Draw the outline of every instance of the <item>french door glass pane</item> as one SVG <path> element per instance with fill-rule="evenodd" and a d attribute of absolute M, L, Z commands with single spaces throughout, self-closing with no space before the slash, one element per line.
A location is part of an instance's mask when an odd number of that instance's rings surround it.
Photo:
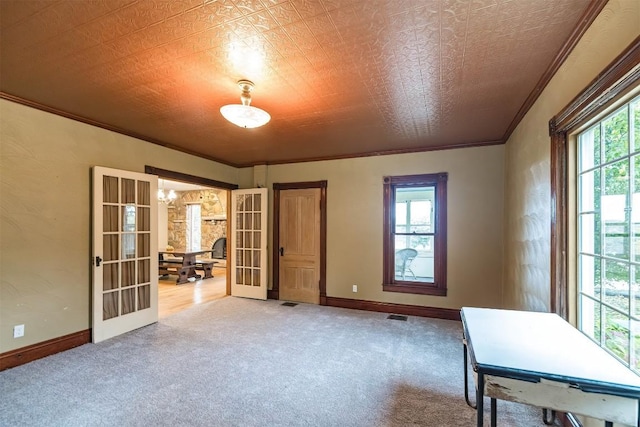
<path fill-rule="evenodd" d="M 122 207 L 122 231 L 131 232 L 136 230 L 136 210 L 135 205 L 127 205 Z"/>
<path fill-rule="evenodd" d="M 146 286 L 142 286 L 138 287 L 138 310 L 142 310 L 145 309 L 150 308 L 151 304 L 150 305 L 151 300 L 150 296 L 150 285 L 144 285 Z"/>
<path fill-rule="evenodd" d="M 122 296 L 122 315 L 127 314 L 135 311 L 135 288 L 131 288 L 127 289 L 123 289 L 121 294 Z"/>
<path fill-rule="evenodd" d="M 104 261 L 111 261 L 118 260 L 119 248 L 119 236 L 115 234 L 113 235 L 103 235 L 103 255 Z"/>
<path fill-rule="evenodd" d="M 105 320 L 119 316 L 119 311 L 118 300 L 119 295 L 118 290 L 114 292 L 103 293 L 103 320 Z"/>
<path fill-rule="evenodd" d="M 122 234 L 121 238 L 122 242 L 122 259 L 131 259 L 135 257 L 135 234 L 131 233 L 125 233 L 127 234 Z"/>
<path fill-rule="evenodd" d="M 609 117 L 602 122 L 603 130 L 605 161 L 608 162 L 623 157 L 629 153 L 628 122 L 628 114 L 627 106 L 625 106 Z"/>
<path fill-rule="evenodd" d="M 117 289 L 119 286 L 119 282 L 118 269 L 119 263 L 112 263 L 110 264 L 103 264 L 103 289 L 106 290 Z"/>
<path fill-rule="evenodd" d="M 128 203 L 133 204 L 136 202 L 135 197 L 136 196 L 135 189 L 135 180 L 123 178 L 122 181 L 122 199 L 121 203 Z"/>
<path fill-rule="evenodd" d="M 139 284 L 148 283 L 150 280 L 150 260 L 148 259 L 138 260 L 138 279 L 137 283 Z"/>
<path fill-rule="evenodd" d="M 138 231 L 150 231 L 150 208 L 146 207 L 137 207 L 138 217 Z"/>
<path fill-rule="evenodd" d="M 121 286 L 126 287 L 131 286 L 135 284 L 135 261 L 128 261 L 122 263 L 122 269 Z"/>
<path fill-rule="evenodd" d="M 103 176 L 103 202 L 108 203 L 119 203 L 118 194 L 118 178 L 110 176 Z"/>
<path fill-rule="evenodd" d="M 119 230 L 118 223 L 118 213 L 119 211 L 118 206 L 103 205 L 103 232 L 116 232 Z"/>
<path fill-rule="evenodd" d="M 150 192 L 150 182 L 144 181 L 138 181 L 138 205 L 144 205 L 149 206 L 151 201 Z"/>
<path fill-rule="evenodd" d="M 141 257 L 149 257 L 150 255 L 150 234 L 148 233 L 142 233 L 138 234 L 138 252 L 139 250 L 138 256 Z"/>

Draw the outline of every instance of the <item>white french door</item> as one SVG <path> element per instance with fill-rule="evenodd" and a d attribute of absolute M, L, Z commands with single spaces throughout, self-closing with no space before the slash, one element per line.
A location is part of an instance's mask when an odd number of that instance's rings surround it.
<path fill-rule="evenodd" d="M 243 297 L 266 300 L 267 296 L 267 200 L 268 195 L 266 187 L 258 189 L 232 190 L 232 214 L 231 239 L 233 252 L 231 270 L 231 296 Z"/>
<path fill-rule="evenodd" d="M 92 339 L 96 343 L 158 321 L 158 278 L 157 199 L 157 176 L 94 166 L 93 171 L 93 248 L 92 252 L 93 294 Z"/>

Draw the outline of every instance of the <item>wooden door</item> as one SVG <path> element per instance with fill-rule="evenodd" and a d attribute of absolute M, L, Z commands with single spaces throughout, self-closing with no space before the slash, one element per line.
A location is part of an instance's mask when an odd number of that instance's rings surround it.
<path fill-rule="evenodd" d="M 231 254 L 231 295 L 235 296 L 266 300 L 267 294 L 267 188 L 260 189 L 232 190 Z"/>
<path fill-rule="evenodd" d="M 158 321 L 158 293 L 157 184 L 157 176 L 100 167 L 95 166 L 93 170 L 93 227 L 92 260 L 93 292 L 92 338 L 95 343 Z"/>
<path fill-rule="evenodd" d="M 320 197 L 321 193 L 319 188 L 281 190 L 280 195 L 279 241 L 280 245 L 279 274 L 279 298 L 283 300 L 319 304 L 320 300 Z"/>

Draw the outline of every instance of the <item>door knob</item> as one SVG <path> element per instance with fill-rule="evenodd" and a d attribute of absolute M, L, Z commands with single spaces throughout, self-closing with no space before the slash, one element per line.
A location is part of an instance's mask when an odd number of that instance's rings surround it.
<path fill-rule="evenodd" d="M 280 252 L 280 256 L 283 256 L 284 254 L 284 248 L 282 247 L 280 247 L 279 252 Z"/>

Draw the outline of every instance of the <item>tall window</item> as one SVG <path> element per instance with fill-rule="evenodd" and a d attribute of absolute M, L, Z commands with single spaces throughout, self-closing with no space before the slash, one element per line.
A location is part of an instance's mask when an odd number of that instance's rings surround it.
<path fill-rule="evenodd" d="M 187 241 L 186 248 L 189 251 L 201 251 L 201 204 L 187 204 L 187 213 L 186 236 Z"/>
<path fill-rule="evenodd" d="M 577 159 L 578 273 L 578 327 L 587 335 L 635 371 L 640 373 L 640 96 L 631 101 L 578 135 Z"/>
<path fill-rule="evenodd" d="M 388 177 L 384 177 L 384 283 L 382 288 L 386 291 L 438 295 L 446 295 L 446 191 L 447 173 Z"/>

